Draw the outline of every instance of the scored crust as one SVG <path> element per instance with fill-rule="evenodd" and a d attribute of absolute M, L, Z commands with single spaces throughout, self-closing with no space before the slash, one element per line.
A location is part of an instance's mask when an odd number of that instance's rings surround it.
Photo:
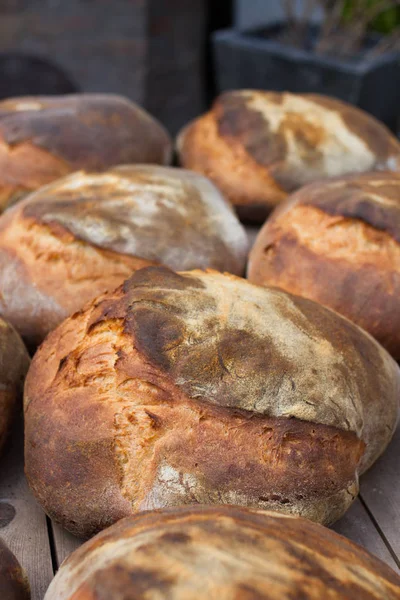
<path fill-rule="evenodd" d="M 100 174 L 78 172 L 41 189 L 8 211 L 0 220 L 0 310 L 32 346 L 37 345 L 49 331 L 70 314 L 103 292 L 114 289 L 135 270 L 151 264 L 163 263 L 175 269 L 188 269 L 196 267 L 211 267 L 240 274 L 244 271 L 247 252 L 247 236 L 230 207 L 211 183 L 199 175 L 180 169 L 142 165 L 117 167 Z"/>
<path fill-rule="evenodd" d="M 146 163 L 167 164 L 171 162 L 172 145 L 168 134 L 162 126 L 145 111 L 125 98 L 110 94 L 76 94 L 56 97 L 20 97 L 0 101 L 0 208 L 4 208 L 28 193 L 69 173 L 82 168 L 99 171 L 116 164 L 133 163 Z"/>
<path fill-rule="evenodd" d="M 400 291 L 400 173 L 369 173 L 362 175 L 354 175 L 309 185 L 291 196 L 271 217 L 260 232 L 250 255 L 248 267 L 248 278 L 258 285 L 272 285 L 319 302 L 339 312 L 369 332 L 396 358 L 400 358 L 400 315 L 398 299 Z"/>
<path fill-rule="evenodd" d="M 307 183 L 328 177 L 377 169 L 400 170 L 400 143 L 385 126 L 366 113 L 339 100 L 311 94 L 295 94 L 249 90 L 242 90 L 224 93 L 217 98 L 210 112 L 191 123 L 179 135 L 177 145 L 182 165 L 209 176 L 243 215 L 260 220 L 268 211 L 279 203 L 292 191 Z"/>
<path fill-rule="evenodd" d="M 83 545 L 67 558 L 48 589 L 45 600 L 90 600 L 121 597 L 162 598 L 177 600 L 197 600 L 201 598 L 215 598 L 219 600 L 289 600 L 293 599 L 318 600 L 328 597 L 332 600 L 354 599 L 385 600 L 396 600 L 399 596 L 400 577 L 384 563 L 344 537 L 309 521 L 265 511 L 259 511 L 229 507 L 213 507 L 201 506 L 143 513 L 121 521 Z"/>
<path fill-rule="evenodd" d="M 178 275 L 164 268 L 150 267 L 136 272 L 120 289 L 65 321 L 44 343 L 33 360 L 25 388 L 26 471 L 32 489 L 48 514 L 79 535 L 88 535 L 137 510 L 192 503 L 242 504 L 291 512 L 328 524 L 341 516 L 358 492 L 358 471 L 362 472 L 380 455 L 391 438 L 396 423 L 399 388 L 399 367 L 372 338 L 344 319 L 318 305 L 276 290 L 259 288 L 233 276 L 197 271 Z"/>

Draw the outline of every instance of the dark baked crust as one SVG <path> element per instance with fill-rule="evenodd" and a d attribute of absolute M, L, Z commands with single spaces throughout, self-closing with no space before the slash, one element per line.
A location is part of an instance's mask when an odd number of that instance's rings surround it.
<path fill-rule="evenodd" d="M 287 194 L 307 183 L 331 176 L 377 169 L 400 170 L 400 143 L 385 126 L 366 113 L 339 100 L 311 94 L 295 94 L 249 90 L 224 92 L 215 102 L 210 112 L 188 125 L 181 133 L 178 139 L 178 149 L 182 165 L 209 176 L 244 216 L 253 220 L 265 217 L 267 212 L 285 198 Z"/>
<path fill-rule="evenodd" d="M 0 219 L 0 311 L 18 330 L 32 347 L 40 343 L 48 332 L 74 311 L 103 292 L 114 289 L 135 270 L 151 264 L 163 263 L 175 269 L 210 267 L 239 274 L 244 272 L 247 249 L 247 236 L 231 208 L 211 183 L 199 175 L 182 170 L 155 166 L 139 165 L 112 168 L 101 174 L 78 172 L 41 189 L 8 211 Z"/>
<path fill-rule="evenodd" d="M 397 600 L 400 596 L 400 577 L 382 562 L 342 536 L 304 519 L 287 517 L 276 513 L 228 507 L 213 507 L 201 506 L 143 513 L 121 521 L 80 547 L 63 564 L 49 588 L 44 600 L 95 600 L 110 598 L 167 598 L 171 600 L 195 600 L 213 598 L 220 600 L 298 600 L 320 600 L 325 597 L 334 600 Z"/>
<path fill-rule="evenodd" d="M 319 302 L 344 315 L 371 333 L 396 359 L 400 358 L 400 312 L 399 308 L 400 280 L 400 174 L 384 172 L 349 176 L 309 185 L 298 191 L 272 215 L 259 234 L 251 253 L 248 268 L 248 277 L 253 282 L 262 285 L 273 285 Z"/>
<path fill-rule="evenodd" d="M 154 267 L 137 271 L 120 289 L 65 321 L 57 330 L 51 333 L 34 358 L 25 387 L 26 471 L 30 485 L 46 512 L 76 534 L 88 536 L 122 517 L 144 509 L 194 503 L 239 504 L 280 510 L 303 515 L 325 524 L 337 520 L 351 503 L 358 491 L 358 472 L 368 467 L 386 447 L 395 428 L 399 390 L 398 366 L 373 339 L 343 318 L 309 301 L 277 291 L 258 288 L 241 279 L 216 273 L 196 271 L 179 275 L 167 269 Z"/>
<path fill-rule="evenodd" d="M 30 587 L 25 573 L 18 562 L 16 558 L 0 537 L 0 586 L 1 600 L 30 600 Z"/>
<path fill-rule="evenodd" d="M 73 171 L 83 168 L 90 170 L 100 171 L 112 165 L 130 163 L 146 163 L 169 164 L 171 159 L 171 141 L 165 129 L 145 111 L 125 98 L 109 94 L 78 94 L 58 97 L 23 97 L 0 101 L 0 207 L 4 208 L 23 195 Z"/>
<path fill-rule="evenodd" d="M 17 404 L 22 398 L 23 385 L 30 361 L 27 351 L 20 337 L 13 327 L 0 318 L 0 451 L 9 433 Z"/>

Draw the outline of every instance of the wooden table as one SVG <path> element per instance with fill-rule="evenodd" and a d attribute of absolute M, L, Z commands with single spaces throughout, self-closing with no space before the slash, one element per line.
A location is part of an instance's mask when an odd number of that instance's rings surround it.
<path fill-rule="evenodd" d="M 32 587 L 32 600 L 42 600 L 50 581 L 64 559 L 82 542 L 48 519 L 36 502 L 29 490 L 23 471 L 23 447 L 21 418 L 0 460 L 0 533 L 26 570 Z M 333 529 L 361 545 L 390 565 L 395 571 L 400 569 L 400 424 L 391 444 L 386 452 L 362 479 L 360 496 L 341 520 L 334 525 Z M 251 239 L 254 239 L 255 230 L 249 232 Z"/>

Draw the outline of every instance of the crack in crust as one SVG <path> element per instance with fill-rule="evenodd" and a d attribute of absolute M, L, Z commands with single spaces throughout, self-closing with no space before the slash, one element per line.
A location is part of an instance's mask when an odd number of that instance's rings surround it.
<path fill-rule="evenodd" d="M 25 388 L 26 472 L 32 489 L 48 513 L 78 535 L 88 535 L 137 510 L 189 503 L 232 503 L 278 509 L 328 524 L 341 516 L 358 492 L 358 470 L 366 468 L 386 446 L 394 429 L 399 383 L 398 369 L 391 359 L 368 335 L 335 314 L 309 302 L 279 292 L 256 287 L 238 278 L 211 272 L 174 273 L 165 268 L 142 269 L 112 295 L 106 295 L 66 321 L 48 337 L 35 356 Z M 222 348 L 218 322 L 222 322 L 227 346 Z M 311 394 L 309 380 L 314 382 Z"/>

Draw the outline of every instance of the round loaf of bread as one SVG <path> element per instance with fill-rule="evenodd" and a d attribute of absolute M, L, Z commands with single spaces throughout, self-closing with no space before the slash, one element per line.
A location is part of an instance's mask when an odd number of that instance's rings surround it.
<path fill-rule="evenodd" d="M 0 318 L 0 451 L 10 431 L 18 401 L 22 401 L 23 383 L 30 364 L 30 359 L 27 351 L 19 335 L 12 326 Z"/>
<path fill-rule="evenodd" d="M 100 171 L 114 165 L 126 163 L 147 163 L 170 164 L 172 144 L 168 134 L 158 122 L 141 108 L 123 97 L 109 94 L 77 94 L 64 96 L 34 97 L 21 97 L 0 101 L 0 211 L 31 191 L 67 174 L 80 169 Z"/>
<path fill-rule="evenodd" d="M 0 594 L 1 600 L 30 600 L 30 586 L 26 575 L 15 556 L 8 548 L 2 539 L 0 537 Z"/>
<path fill-rule="evenodd" d="M 200 506 L 149 512 L 122 520 L 83 545 L 66 560 L 50 585 L 44 600 L 115 600 L 119 598 L 141 600 L 150 599 L 186 600 L 323 600 L 397 600 L 400 596 L 400 577 L 384 563 L 345 538 L 321 526 L 297 517 L 290 517 L 271 512 L 231 507 L 214 507 Z"/>
<path fill-rule="evenodd" d="M 0 219 L 0 311 L 18 330 L 31 347 L 40 343 L 48 332 L 68 316 L 105 291 L 114 289 L 137 269 L 150 264 L 162 263 L 175 270 L 210 267 L 240 275 L 244 273 L 248 243 L 245 231 L 231 208 L 211 182 L 199 175 L 185 170 L 151 165 L 134 165 L 113 168 L 101 174 L 78 172 L 42 188 L 6 212 Z"/>
<path fill-rule="evenodd" d="M 248 278 L 256 284 L 276 286 L 288 291 L 317 301 L 344 315 L 371 333 L 396 359 L 400 359 L 400 174 L 383 172 L 349 176 L 308 185 L 294 194 L 276 210 L 260 231 L 250 256 L 248 271 Z"/>
<path fill-rule="evenodd" d="M 264 220 L 269 210 L 286 198 L 287 194 L 307 183 L 328 177 L 377 169 L 400 170 L 400 142 L 385 126 L 363 111 L 339 100 L 317 95 L 243 90 L 223 93 L 215 102 L 211 110 L 187 126 L 178 137 L 178 149 L 182 165 L 205 175 L 212 179 L 244 218 L 257 221 Z"/>
<path fill-rule="evenodd" d="M 87 536 L 123 517 L 142 510 L 194 503 L 247 505 L 302 515 L 322 523 L 332 523 L 344 513 L 358 493 L 358 473 L 369 467 L 387 446 L 396 425 L 400 387 L 400 370 L 392 358 L 372 337 L 339 315 L 311 301 L 274 290 L 255 286 L 243 279 L 210 271 L 177 274 L 164 267 L 150 267 L 137 271 L 121 288 L 74 315 L 48 336 L 33 359 L 25 387 L 25 467 L 30 486 L 47 513 L 77 535 Z"/>

